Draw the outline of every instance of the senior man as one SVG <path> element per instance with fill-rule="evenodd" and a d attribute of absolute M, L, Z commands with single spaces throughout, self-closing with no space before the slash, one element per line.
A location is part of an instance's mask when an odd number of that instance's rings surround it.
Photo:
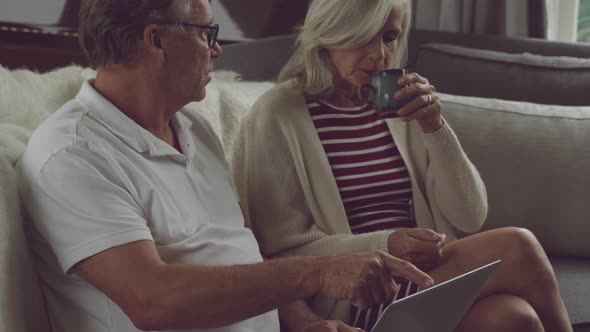
<path fill-rule="evenodd" d="M 34 133 L 19 165 L 29 224 L 29 238 L 41 279 L 53 331 L 78 332 L 160 330 L 279 331 L 278 308 L 286 330 L 324 328 L 348 330 L 342 323 L 318 322 L 301 300 L 317 293 L 351 301 L 363 307 L 390 300 L 397 289 L 390 275 L 399 275 L 425 286 L 432 285 L 432 279 L 412 265 L 381 252 L 327 257 L 289 258 L 263 262 L 255 239 L 244 223 L 220 143 L 207 123 L 199 116 L 182 109 L 185 104 L 204 99 L 213 59 L 222 53 L 216 39 L 217 29 L 207 0 L 83 0 L 80 16 L 80 42 L 93 67 L 97 69 L 97 78 L 84 83 L 78 95 L 50 117 Z"/>

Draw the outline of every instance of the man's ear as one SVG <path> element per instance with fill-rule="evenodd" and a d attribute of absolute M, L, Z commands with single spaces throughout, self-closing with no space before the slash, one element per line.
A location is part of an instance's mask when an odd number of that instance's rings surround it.
<path fill-rule="evenodd" d="M 162 38 L 161 30 L 159 30 L 157 25 L 153 24 L 149 24 L 144 30 L 142 42 L 147 51 L 151 54 L 160 56 L 164 59 L 166 59 L 166 51 L 163 45 L 164 44 Z"/>

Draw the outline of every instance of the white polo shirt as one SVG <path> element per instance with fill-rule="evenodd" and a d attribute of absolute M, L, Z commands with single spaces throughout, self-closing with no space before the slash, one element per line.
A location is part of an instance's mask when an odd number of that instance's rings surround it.
<path fill-rule="evenodd" d="M 70 269 L 78 262 L 112 247 L 140 240 L 153 240 L 164 263 L 223 265 L 255 263 L 262 260 L 256 240 L 250 230 L 245 227 L 220 142 L 206 121 L 199 116 L 184 110 L 178 112 L 173 121 L 183 153 L 179 152 L 138 125 L 120 111 L 86 82 L 76 97 L 51 116 L 35 131 L 19 164 L 23 197 L 31 224 L 28 228 L 28 236 L 41 280 L 53 329 L 62 332 L 117 332 L 138 331 L 120 308 L 102 293 Z M 229 326 L 209 331 L 279 331 L 278 314 L 272 311 Z"/>

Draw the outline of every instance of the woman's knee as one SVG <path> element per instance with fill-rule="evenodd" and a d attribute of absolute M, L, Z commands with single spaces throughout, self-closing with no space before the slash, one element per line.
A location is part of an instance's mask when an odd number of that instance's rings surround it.
<path fill-rule="evenodd" d="M 491 323 L 494 328 L 493 330 L 500 331 L 509 331 L 532 332 L 544 331 L 541 321 L 536 312 L 528 302 L 519 298 L 519 301 L 508 307 L 496 317 L 495 322 Z"/>
<path fill-rule="evenodd" d="M 553 269 L 542 247 L 534 234 L 527 229 L 514 227 L 510 227 L 502 229 L 502 235 L 506 240 L 506 245 L 503 249 L 508 251 L 505 256 L 508 264 L 514 266 L 514 272 L 520 275 L 525 274 L 534 275 L 533 281 L 537 286 L 541 285 L 549 290 L 558 287 Z"/>
<path fill-rule="evenodd" d="M 470 324 L 471 329 L 476 328 L 480 331 L 502 331 L 507 332 L 511 331 L 526 332 L 539 332 L 544 331 L 542 324 L 536 312 L 528 302 L 521 298 L 509 295 L 496 295 L 483 299 L 479 304 L 480 308 L 473 308 L 480 313 L 479 317 L 471 317 L 476 319 L 477 324 Z"/>
<path fill-rule="evenodd" d="M 511 257 L 515 259 L 522 260 L 524 264 L 531 263 L 546 262 L 546 255 L 536 236 L 528 229 L 515 227 L 507 227 L 498 230 L 503 240 L 503 250 L 507 251 L 508 257 Z"/>

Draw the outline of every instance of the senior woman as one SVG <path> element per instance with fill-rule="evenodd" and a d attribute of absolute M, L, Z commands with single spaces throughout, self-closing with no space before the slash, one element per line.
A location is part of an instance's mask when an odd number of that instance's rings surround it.
<path fill-rule="evenodd" d="M 540 244 L 529 231 L 515 228 L 498 229 L 456 239 L 457 232 L 474 233 L 481 228 L 487 213 L 486 191 L 480 176 L 463 151 L 454 133 L 442 116 L 442 107 L 434 88 L 427 79 L 414 72 L 405 76 L 398 81 L 401 88 L 394 98 L 412 100 L 398 111 L 399 118 L 388 118 L 357 97 L 357 88 L 368 82 L 374 72 L 402 66 L 405 58 L 411 9 L 407 0 L 316 0 L 311 2 L 304 24 L 301 28 L 295 53 L 280 74 L 279 83 L 257 101 L 243 122 L 234 158 L 234 176 L 246 218 L 251 224 L 265 257 L 296 255 L 327 255 L 374 250 L 383 250 L 427 270 L 438 283 L 498 259 L 504 261 L 459 325 L 457 331 L 572 331 L 552 268 Z M 368 331 L 384 306 L 361 311 L 345 303 L 316 299 L 311 303 L 317 314 L 332 319 L 339 319 Z M 402 280 L 396 299 L 418 291 L 416 286 Z"/>

